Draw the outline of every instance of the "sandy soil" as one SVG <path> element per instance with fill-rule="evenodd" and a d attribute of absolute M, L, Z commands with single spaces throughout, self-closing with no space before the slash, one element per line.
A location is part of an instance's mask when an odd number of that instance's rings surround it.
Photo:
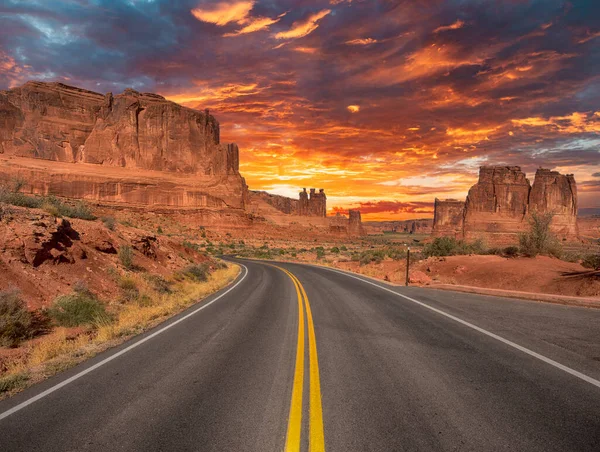
<path fill-rule="evenodd" d="M 453 256 L 438 258 L 429 258 L 413 265 L 410 273 L 411 283 L 419 285 L 452 284 L 528 292 L 587 297 L 600 297 L 600 272 L 587 269 L 576 263 L 565 262 L 551 257 L 541 256 L 534 258 L 519 257 L 515 258 L 505 258 L 494 255 L 473 255 L 471 256 Z M 397 283 L 404 283 L 406 267 L 404 262 L 388 260 L 380 263 L 372 263 L 362 266 L 357 262 L 332 262 L 333 266 Z"/>

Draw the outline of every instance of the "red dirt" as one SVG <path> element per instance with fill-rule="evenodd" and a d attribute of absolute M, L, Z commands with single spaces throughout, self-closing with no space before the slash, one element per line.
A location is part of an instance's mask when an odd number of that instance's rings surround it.
<path fill-rule="evenodd" d="M 600 297 L 600 272 L 584 268 L 580 264 L 566 262 L 553 258 L 542 256 L 534 258 L 505 258 L 494 255 L 473 255 L 471 256 L 454 256 L 438 258 L 430 258 L 413 265 L 411 272 L 411 282 L 418 285 L 450 284 L 539 293 L 586 297 Z M 388 260 L 378 264 L 374 263 L 362 266 L 357 262 L 337 262 L 334 266 L 382 279 L 386 278 L 393 283 L 404 283 L 406 268 L 404 262 Z"/>

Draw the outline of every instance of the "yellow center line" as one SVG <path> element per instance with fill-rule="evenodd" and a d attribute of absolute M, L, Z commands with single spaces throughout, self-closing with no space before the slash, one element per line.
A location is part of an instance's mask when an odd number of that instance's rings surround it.
<path fill-rule="evenodd" d="M 318 360 L 315 332 L 310 304 L 304 288 L 295 275 L 289 273 L 292 278 L 296 280 L 297 285 L 300 289 L 304 298 L 305 303 L 308 327 L 310 376 L 310 393 L 309 397 L 310 405 L 309 424 L 310 428 L 309 447 L 310 452 L 325 452 L 322 406 Z"/>
<path fill-rule="evenodd" d="M 297 277 L 284 268 L 273 265 L 287 274 L 292 281 L 297 291 L 299 315 L 298 342 L 290 411 L 285 452 L 296 452 L 300 451 L 302 412 L 302 399 L 304 372 L 304 310 L 302 306 L 302 300 L 304 300 L 308 327 L 309 367 L 309 452 L 325 452 L 321 394 L 315 331 L 312 314 L 307 294 Z"/>
<path fill-rule="evenodd" d="M 292 279 L 297 293 L 299 318 L 298 321 L 298 334 L 297 349 L 290 410 L 285 449 L 286 452 L 299 452 L 301 441 L 302 407 L 303 381 L 304 379 L 304 347 L 305 343 L 304 334 L 304 311 L 302 301 L 301 293 L 296 282 Z M 275 266 L 277 268 L 285 272 L 291 277 L 285 269 Z"/>

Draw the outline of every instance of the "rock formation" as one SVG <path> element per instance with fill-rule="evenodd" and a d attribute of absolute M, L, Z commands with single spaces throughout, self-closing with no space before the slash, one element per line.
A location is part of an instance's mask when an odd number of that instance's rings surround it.
<path fill-rule="evenodd" d="M 483 238 L 496 243 L 514 241 L 515 235 L 528 229 L 529 225 L 528 219 L 531 212 L 553 213 L 552 229 L 559 236 L 565 238 L 574 238 L 578 236 L 577 225 L 577 197 L 575 180 L 572 175 L 562 175 L 555 171 L 540 169 L 536 172 L 533 188 L 520 167 L 492 166 L 480 168 L 479 181 L 469 190 L 465 203 L 455 200 L 435 200 L 435 206 L 433 234 L 438 236 L 449 235 L 467 239 Z"/>
<path fill-rule="evenodd" d="M 561 236 L 578 236 L 577 217 L 578 208 L 577 205 L 577 192 L 576 183 L 573 175 L 562 175 L 556 171 L 541 168 L 537 170 L 529 198 L 530 202 L 530 210 L 534 210 L 540 213 L 553 213 L 552 223 L 555 232 Z"/>
<path fill-rule="evenodd" d="M 14 160 L 11 165 L 32 184 L 24 189 L 36 193 L 44 193 L 93 199 L 103 201 L 197 207 L 224 206 L 243 208 L 247 190 L 244 180 L 239 173 L 239 150 L 235 144 L 220 144 L 219 122 L 207 111 L 201 112 L 181 106 L 155 94 L 142 93 L 129 89 L 114 97 L 111 92 L 105 95 L 57 83 L 28 82 L 21 87 L 0 92 L 0 158 L 28 158 L 50 160 L 80 167 L 52 167 L 52 176 L 40 165 L 31 165 L 25 160 Z M 187 175 L 185 179 L 172 177 L 161 185 L 158 181 L 164 173 Z M 113 167 L 114 171 L 96 171 L 100 167 Z M 4 164 L 0 172 L 6 173 Z"/>
<path fill-rule="evenodd" d="M 329 232 L 338 235 L 360 236 L 366 234 L 362 224 L 361 215 L 360 211 L 351 209 L 348 216 L 342 215 L 339 211 L 333 216 L 327 217 Z"/>
<path fill-rule="evenodd" d="M 288 197 L 273 194 L 263 191 L 252 191 L 250 196 L 254 199 L 259 199 L 263 201 L 273 207 L 277 210 L 285 214 L 292 215 L 298 215 L 299 207 L 299 200 L 295 200 Z"/>
<path fill-rule="evenodd" d="M 454 199 L 449 199 L 441 200 L 436 197 L 434 205 L 433 236 L 440 236 L 442 235 L 447 236 L 462 237 L 463 231 L 463 220 L 464 216 L 465 202 Z"/>
<path fill-rule="evenodd" d="M 431 234 L 432 232 L 433 218 L 427 218 L 425 219 L 404 220 L 398 221 L 368 221 L 362 224 L 368 234 L 402 233 L 423 234 Z"/>
<path fill-rule="evenodd" d="M 263 191 L 254 191 L 250 194 L 253 198 L 265 202 L 277 210 L 285 214 L 307 217 L 320 217 L 324 218 L 327 216 L 326 211 L 326 197 L 324 189 L 320 189 L 318 193 L 314 188 L 310 188 L 310 196 L 305 187 L 299 194 L 299 199 L 296 200 L 283 196 L 271 194 Z"/>
<path fill-rule="evenodd" d="M 303 216 L 307 216 L 326 217 L 326 196 L 323 188 L 317 193 L 315 188 L 310 188 L 310 197 L 305 188 L 303 188 L 303 191 L 299 193 L 298 215 Z"/>
<path fill-rule="evenodd" d="M 356 236 L 360 236 L 365 234 L 362 224 L 361 214 L 359 210 L 354 210 L 349 210 L 349 215 L 348 234 Z"/>

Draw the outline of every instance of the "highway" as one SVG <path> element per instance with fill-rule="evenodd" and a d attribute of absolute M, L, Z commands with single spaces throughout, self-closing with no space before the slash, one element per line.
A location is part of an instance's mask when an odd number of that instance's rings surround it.
<path fill-rule="evenodd" d="M 420 451 L 600 451 L 600 310 L 564 306 L 413 287 L 399 287 L 330 269 L 298 264 L 231 259 L 243 265 L 242 272 L 233 284 L 148 332 L 0 403 L 0 451 Z"/>

